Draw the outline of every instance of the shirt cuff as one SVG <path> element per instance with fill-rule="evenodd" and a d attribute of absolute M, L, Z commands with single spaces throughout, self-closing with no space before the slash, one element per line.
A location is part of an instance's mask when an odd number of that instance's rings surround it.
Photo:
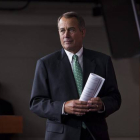
<path fill-rule="evenodd" d="M 68 115 L 68 114 L 64 112 L 64 106 L 66 102 L 64 102 L 62 108 L 62 115 Z"/>

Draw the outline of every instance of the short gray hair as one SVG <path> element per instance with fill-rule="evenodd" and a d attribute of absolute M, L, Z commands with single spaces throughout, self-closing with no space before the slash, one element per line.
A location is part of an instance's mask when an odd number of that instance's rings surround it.
<path fill-rule="evenodd" d="M 67 12 L 63 14 L 58 18 L 58 22 L 56 23 L 60 23 L 59 22 L 62 17 L 68 18 L 72 18 L 74 17 L 78 20 L 79 26 L 80 31 L 81 30 L 85 29 L 85 22 L 83 18 L 77 13 L 73 11 L 69 12 Z"/>

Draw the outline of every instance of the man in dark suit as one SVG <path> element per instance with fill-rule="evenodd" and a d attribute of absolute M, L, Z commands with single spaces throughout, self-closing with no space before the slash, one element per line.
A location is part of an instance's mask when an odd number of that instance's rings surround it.
<path fill-rule="evenodd" d="M 45 140 L 109 140 L 107 124 L 105 118 L 120 108 L 121 101 L 121 97 L 118 89 L 115 75 L 114 71 L 110 57 L 104 54 L 83 48 L 83 39 L 86 33 L 85 24 L 83 18 L 74 12 L 67 12 L 58 18 L 58 28 L 61 44 L 63 48 L 61 50 L 48 55 L 38 60 L 36 68 L 31 97 L 30 104 L 30 109 L 39 116 L 42 117 L 47 118 L 46 133 Z M 95 98 L 91 98 L 88 102 L 83 101 L 79 101 L 80 91 L 84 87 L 90 73 L 94 73 L 104 78 L 105 81 L 98 95 L 99 96 Z M 78 68 L 80 72 L 80 76 L 82 73 L 82 78 L 80 78 L 83 86 L 78 86 L 77 80 L 74 73 L 75 69 L 74 63 L 78 61 Z M 75 60 L 74 56 L 76 56 L 76 61 Z"/>

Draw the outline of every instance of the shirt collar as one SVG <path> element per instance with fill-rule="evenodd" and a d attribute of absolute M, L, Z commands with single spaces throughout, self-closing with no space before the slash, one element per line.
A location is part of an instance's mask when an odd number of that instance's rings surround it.
<path fill-rule="evenodd" d="M 72 62 L 72 58 L 74 54 L 64 49 L 67 55 L 70 62 Z M 80 59 L 82 57 L 83 53 L 83 47 L 75 54 L 79 57 L 77 58 Z"/>

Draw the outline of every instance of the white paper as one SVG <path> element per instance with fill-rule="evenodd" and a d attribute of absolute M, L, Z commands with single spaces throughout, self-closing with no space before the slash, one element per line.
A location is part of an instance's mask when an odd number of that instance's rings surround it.
<path fill-rule="evenodd" d="M 82 92 L 81 96 L 79 100 L 82 101 L 87 101 L 91 99 L 92 97 L 96 97 L 98 94 L 105 80 L 105 79 L 100 76 L 97 75 L 93 73 L 90 73 L 90 74 L 87 81 L 85 86 Z"/>

